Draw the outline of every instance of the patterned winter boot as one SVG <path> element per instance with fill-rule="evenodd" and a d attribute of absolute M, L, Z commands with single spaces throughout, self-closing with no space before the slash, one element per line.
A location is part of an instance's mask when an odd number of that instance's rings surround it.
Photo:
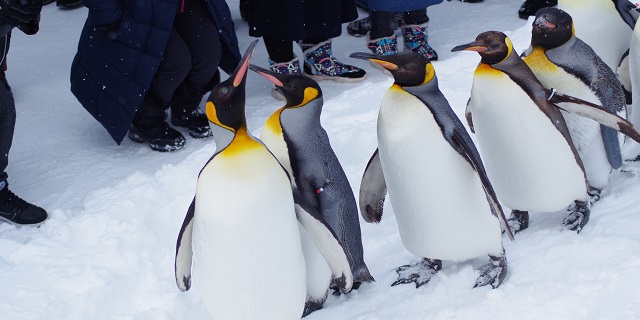
<path fill-rule="evenodd" d="M 300 64 L 298 58 L 294 56 L 294 59 L 288 62 L 279 63 L 269 60 L 270 69 L 274 72 L 280 74 L 301 74 Z M 281 93 L 280 89 L 274 86 L 274 87 L 271 91 L 272 96 L 279 100 L 286 100 L 282 93 Z"/>
<path fill-rule="evenodd" d="M 372 40 L 367 43 L 367 46 L 373 54 L 392 55 L 398 53 L 398 47 L 397 38 L 395 34 L 389 37 L 384 37 Z M 382 67 L 378 63 L 370 63 L 376 68 L 382 70 L 386 74 L 390 75 L 390 72 Z"/>
<path fill-rule="evenodd" d="M 428 35 L 427 30 L 428 26 L 428 22 L 418 25 L 406 25 L 402 26 L 401 30 L 404 40 L 404 45 L 405 49 L 408 49 L 423 55 L 430 61 L 434 61 L 438 59 L 438 56 L 436 52 L 428 43 Z"/>
<path fill-rule="evenodd" d="M 332 44 L 330 39 L 315 45 L 300 43 L 299 44 L 302 49 L 305 56 L 304 69 L 304 73 L 311 78 L 317 81 L 328 80 L 333 80 L 339 82 L 358 82 L 363 81 L 366 77 L 366 72 L 360 68 L 342 63 L 335 58 L 332 53 Z"/>

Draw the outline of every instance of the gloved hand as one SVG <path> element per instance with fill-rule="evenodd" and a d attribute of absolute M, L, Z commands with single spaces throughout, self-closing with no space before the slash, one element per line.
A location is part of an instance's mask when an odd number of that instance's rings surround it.
<path fill-rule="evenodd" d="M 43 0 L 10 0 L 7 4 L 3 5 L 0 11 L 0 24 L 6 24 L 15 27 L 23 27 L 33 21 L 37 21 L 43 5 Z"/>

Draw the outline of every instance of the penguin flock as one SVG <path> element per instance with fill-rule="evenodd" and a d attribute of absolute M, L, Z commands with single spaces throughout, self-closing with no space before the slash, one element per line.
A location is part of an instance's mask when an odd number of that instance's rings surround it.
<path fill-rule="evenodd" d="M 562 223 L 565 229 L 581 232 L 590 219 L 590 209 L 609 182 L 609 174 L 623 164 L 622 143 L 640 143 L 638 93 L 640 84 L 640 29 L 629 33 L 627 44 L 613 43 L 606 58 L 597 50 L 605 50 L 578 38 L 581 20 L 591 14 L 571 0 L 559 0 L 559 8 L 542 8 L 533 19 L 531 45 L 520 57 L 509 39 L 502 31 L 481 32 L 474 41 L 454 47 L 451 51 L 473 51 L 480 54 L 465 115 L 473 139 L 440 90 L 434 66 L 421 55 L 409 51 L 388 56 L 356 52 L 350 57 L 367 60 L 388 71 L 395 80 L 380 104 L 377 126 L 377 147 L 363 171 L 358 202 L 320 121 L 323 102 L 322 88 L 313 80 L 301 75 L 283 75 L 249 64 L 257 40 L 250 45 L 233 75 L 213 88 L 206 105 L 206 114 L 211 123 L 217 149 L 198 175 L 196 192 L 178 235 L 174 267 L 176 284 L 182 292 L 190 289 L 193 277 L 203 302 L 214 320 L 295 320 L 322 308 L 329 293 L 344 294 L 375 281 L 365 262 L 358 211 L 365 222 L 378 223 L 382 220 L 386 196 L 393 207 L 401 240 L 407 251 L 422 258 L 419 262 L 398 267 L 396 285 L 414 283 L 416 288 L 426 284 L 443 266 L 443 260 L 455 262 L 478 258 L 486 260 L 473 287 L 499 288 L 508 274 L 507 256 L 503 246 L 503 235 L 514 241 L 514 234 L 529 228 L 529 212 L 568 212 Z M 245 116 L 245 83 L 250 69 L 274 84 L 287 102 L 267 119 L 259 139 L 249 133 Z M 602 23 L 636 26 L 637 12 L 623 0 L 589 0 L 602 7 Z M 464 197 L 464 201 L 441 195 L 456 194 Z M 502 206 L 512 211 L 507 216 Z"/>

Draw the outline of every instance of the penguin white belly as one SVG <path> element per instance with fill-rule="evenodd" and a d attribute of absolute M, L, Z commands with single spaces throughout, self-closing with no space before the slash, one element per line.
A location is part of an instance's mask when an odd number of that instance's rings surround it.
<path fill-rule="evenodd" d="M 320 304 L 325 301 L 332 278 L 332 273 L 324 257 L 320 252 L 307 231 L 300 225 L 299 227 L 300 231 L 303 251 L 305 260 L 306 270 L 306 277 L 307 299 L 315 303 Z"/>
<path fill-rule="evenodd" d="M 272 320 L 299 319 L 303 311 L 306 293 L 305 282 L 305 267 L 300 238 L 289 181 L 278 163 L 266 149 L 262 147 L 248 150 L 241 156 L 225 157 L 219 153 L 202 171 L 198 180 L 193 228 L 193 240 L 194 258 L 193 265 L 194 283 L 213 319 L 229 319 L 240 320 L 267 319 Z"/>
<path fill-rule="evenodd" d="M 292 173 L 292 169 L 289 157 L 288 148 L 283 136 L 282 128 L 279 123 L 279 111 L 275 114 L 270 117 L 262 131 L 260 139 L 273 154 L 293 179 Z M 294 185 L 295 181 L 293 181 Z"/>
<path fill-rule="evenodd" d="M 404 245 L 410 252 L 423 257 L 448 260 L 459 260 L 472 258 L 489 253 L 497 255 L 502 252 L 501 233 L 498 220 L 492 215 L 479 179 L 469 163 L 456 152 L 443 137 L 441 131 L 429 109 L 416 98 L 398 88 L 392 87 L 383 99 L 378 120 L 378 139 L 380 159 L 388 189 L 389 196 L 396 216 L 400 235 Z"/>
<path fill-rule="evenodd" d="M 317 248 L 307 231 L 300 225 L 301 242 L 304 255 L 307 274 L 307 279 L 306 283 L 307 291 L 307 299 L 315 303 L 322 303 L 326 298 L 328 289 L 331 281 L 332 273 L 324 257 Z M 292 179 L 294 185 L 292 169 L 288 152 L 288 148 L 283 136 L 281 125 L 275 122 L 281 113 L 277 112 L 278 117 L 273 116 L 268 120 L 267 124 L 263 129 L 260 139 L 274 155 L 287 171 Z"/>
<path fill-rule="evenodd" d="M 620 16 L 611 0 L 558 0 L 558 7 L 571 15 L 574 23 L 576 36 L 592 47 L 593 49 L 612 70 L 616 71 L 623 55 L 629 48 L 632 30 L 624 21 Z"/>
<path fill-rule="evenodd" d="M 522 89 L 505 74 L 499 71 L 483 72 L 476 71 L 471 96 L 473 103 L 473 121 L 480 150 L 483 157 L 487 173 L 501 202 L 512 209 L 549 212 L 563 209 L 574 201 L 586 199 L 586 187 L 584 175 L 567 141 L 547 117 Z"/>
<path fill-rule="evenodd" d="M 612 169 L 608 161 L 602 138 L 600 126 L 596 121 L 583 117 L 561 111 L 568 128 L 575 147 L 583 163 L 586 175 L 590 185 L 600 189 L 606 186 L 609 180 L 609 175 Z M 553 67 L 543 71 L 533 65 L 531 69 L 543 85 L 547 88 L 555 88 L 557 92 L 579 98 L 595 104 L 601 105 L 602 103 L 590 88 L 579 79 L 558 67 Z"/>
<path fill-rule="evenodd" d="M 636 22 L 631 41 L 631 45 L 629 53 L 629 65 L 632 88 L 632 97 L 640 97 L 640 22 Z M 632 99 L 632 105 L 629 114 L 629 121 L 637 127 L 640 127 L 640 99 Z M 628 141 L 632 141 L 631 139 L 627 139 Z"/>

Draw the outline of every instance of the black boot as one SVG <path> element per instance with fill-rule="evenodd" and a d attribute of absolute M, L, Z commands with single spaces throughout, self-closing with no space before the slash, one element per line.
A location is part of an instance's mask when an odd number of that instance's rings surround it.
<path fill-rule="evenodd" d="M 128 137 L 135 142 L 142 143 L 147 143 L 151 149 L 162 152 L 179 150 L 184 147 L 186 141 L 182 134 L 169 126 L 165 121 L 166 115 L 163 107 L 154 99 L 147 95 L 140 107 L 135 116 L 128 134 Z"/>
<path fill-rule="evenodd" d="M 35 226 L 39 225 L 48 218 L 48 214 L 44 209 L 29 203 L 17 196 L 8 189 L 8 183 L 3 179 L 0 183 L 0 220 L 8 222 L 17 225 L 26 225 Z"/>
<path fill-rule="evenodd" d="M 209 122 L 206 116 L 199 107 L 199 105 L 202 100 L 204 93 L 192 86 L 189 81 L 184 81 L 175 91 L 170 103 L 171 111 L 171 122 L 174 126 L 185 127 L 187 128 L 190 136 L 194 138 L 204 138 L 212 136 L 212 132 L 209 125 Z"/>
<path fill-rule="evenodd" d="M 534 16 L 539 9 L 543 8 L 557 5 L 557 0 L 526 0 L 522 5 L 518 11 L 519 17 L 526 20 L 530 16 Z"/>

